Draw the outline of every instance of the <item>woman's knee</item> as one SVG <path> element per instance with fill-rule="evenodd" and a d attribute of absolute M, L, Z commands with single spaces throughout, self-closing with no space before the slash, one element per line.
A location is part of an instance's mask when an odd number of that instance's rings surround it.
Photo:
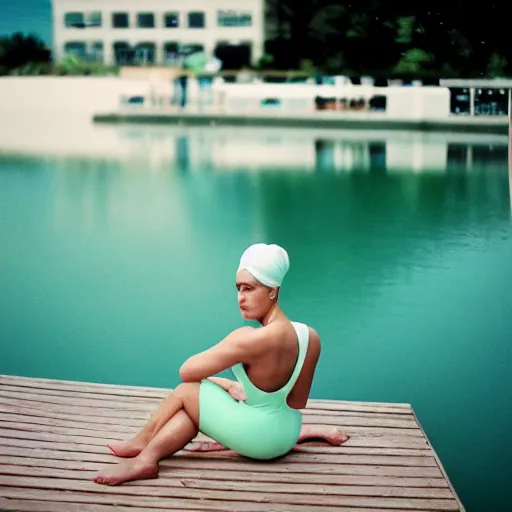
<path fill-rule="evenodd" d="M 182 383 L 177 386 L 174 390 L 174 395 L 183 400 L 184 399 L 192 394 L 197 394 L 198 392 L 200 383 L 192 382 L 188 382 L 186 383 Z"/>
<path fill-rule="evenodd" d="M 198 426 L 199 424 L 199 394 L 200 382 L 191 382 L 189 383 L 183 383 L 178 386 L 175 390 L 176 396 L 183 402 L 183 407 L 194 423 Z"/>

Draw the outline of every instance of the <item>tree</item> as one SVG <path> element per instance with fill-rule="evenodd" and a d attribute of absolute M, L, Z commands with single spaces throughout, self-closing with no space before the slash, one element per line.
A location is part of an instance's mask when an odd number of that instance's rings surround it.
<path fill-rule="evenodd" d="M 10 37 L 0 39 L 0 75 L 13 74 L 21 74 L 21 70 L 26 70 L 33 74 L 38 74 L 49 69 L 51 62 L 51 53 L 47 48 L 42 40 L 33 35 L 25 36 L 19 32 Z"/>
<path fill-rule="evenodd" d="M 273 58 L 273 64 L 277 69 L 297 68 L 302 59 L 310 59 L 315 66 L 325 72 L 389 77 L 393 75 L 423 76 L 462 76 L 466 77 L 505 76 L 512 73 L 512 51 L 508 39 L 508 4 L 503 0 L 494 0 L 488 6 L 457 1 L 418 0 L 414 2 L 399 0 L 360 0 L 356 2 L 344 0 L 267 0 L 267 21 L 269 40 L 266 50 Z"/>

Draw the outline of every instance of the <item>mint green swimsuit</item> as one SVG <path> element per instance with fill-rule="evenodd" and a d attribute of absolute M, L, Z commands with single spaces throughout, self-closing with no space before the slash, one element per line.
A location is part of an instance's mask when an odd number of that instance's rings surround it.
<path fill-rule="evenodd" d="M 298 344 L 298 356 L 295 368 L 287 384 L 282 388 L 274 392 L 267 393 L 258 388 L 249 380 L 242 363 L 238 363 L 231 368 L 238 381 L 243 385 L 246 395 L 246 402 L 238 402 L 219 386 L 207 380 L 202 381 L 200 387 L 200 399 L 199 430 L 224 446 L 242 455 L 255 459 L 272 459 L 283 455 L 290 451 L 297 442 L 302 424 L 302 415 L 300 411 L 289 407 L 286 402 L 287 397 L 295 384 L 304 363 L 309 341 L 309 330 L 306 324 L 291 322 L 297 332 Z"/>

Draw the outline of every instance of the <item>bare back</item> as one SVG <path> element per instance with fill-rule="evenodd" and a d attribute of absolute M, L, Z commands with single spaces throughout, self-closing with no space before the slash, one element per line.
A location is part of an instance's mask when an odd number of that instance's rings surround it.
<path fill-rule="evenodd" d="M 264 350 L 259 347 L 258 353 L 262 355 L 254 359 L 250 365 L 245 365 L 246 374 L 254 385 L 265 392 L 274 392 L 286 385 L 290 378 L 297 362 L 298 354 L 298 343 L 297 334 L 292 324 L 287 320 L 280 320 L 261 328 L 267 331 L 265 338 L 259 342 L 265 344 Z M 315 329 L 309 328 L 309 342 L 305 360 L 298 378 L 288 397 L 287 402 L 290 407 L 297 408 L 304 408 L 308 398 L 316 367 L 320 354 L 320 341 Z"/>

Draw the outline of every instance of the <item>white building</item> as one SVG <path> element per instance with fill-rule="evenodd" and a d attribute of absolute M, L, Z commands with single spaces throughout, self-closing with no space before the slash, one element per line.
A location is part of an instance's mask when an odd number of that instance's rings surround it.
<path fill-rule="evenodd" d="M 170 64 L 177 52 L 203 49 L 208 57 L 216 53 L 225 63 L 225 68 L 230 69 L 234 66 L 257 62 L 264 52 L 264 0 L 188 0 L 179 2 L 175 0 L 53 0 L 53 42 L 55 59 L 59 60 L 67 53 L 77 53 L 83 57 L 108 64 L 146 63 L 160 65 Z"/>

